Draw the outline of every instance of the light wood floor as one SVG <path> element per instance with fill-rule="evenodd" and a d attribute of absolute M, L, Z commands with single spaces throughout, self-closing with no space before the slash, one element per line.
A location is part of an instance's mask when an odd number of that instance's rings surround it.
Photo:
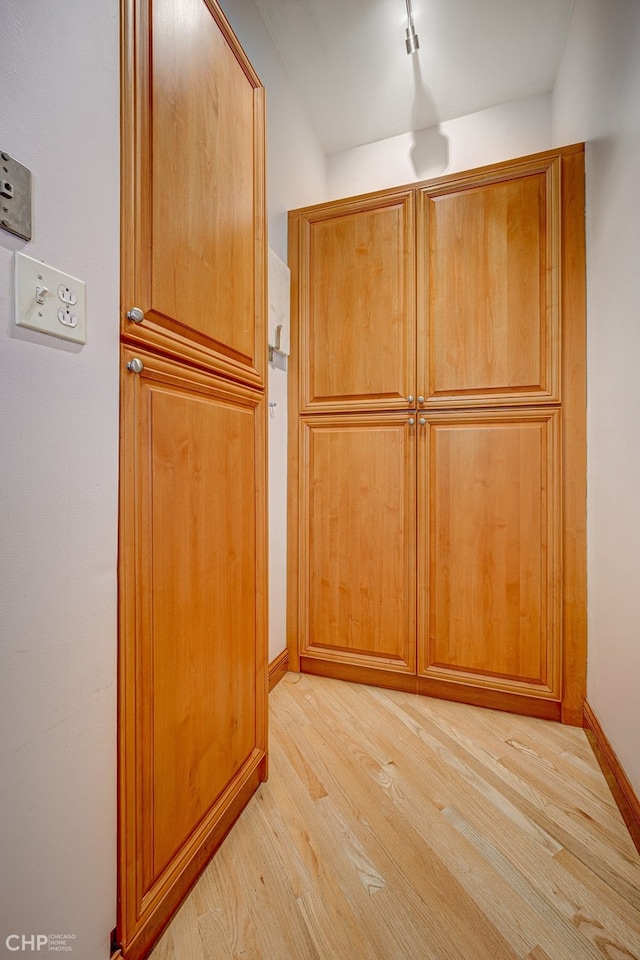
<path fill-rule="evenodd" d="M 319 960 L 508 960 L 619 960 L 640 957 L 640 861 L 583 731 L 547 722 L 321 678 L 288 674 L 270 695 L 270 780 L 260 788 L 153 952 L 151 960 Z"/>

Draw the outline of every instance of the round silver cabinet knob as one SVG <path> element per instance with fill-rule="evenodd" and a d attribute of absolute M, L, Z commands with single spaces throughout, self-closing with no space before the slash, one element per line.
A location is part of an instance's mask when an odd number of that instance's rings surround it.
<path fill-rule="evenodd" d="M 127 369 L 136 374 L 140 374 L 144 369 L 144 365 L 142 361 L 138 358 L 134 358 L 127 362 Z"/>
<path fill-rule="evenodd" d="M 409 426 L 413 426 L 415 422 L 415 420 L 412 416 L 411 418 L 409 418 L 407 422 Z"/>
<path fill-rule="evenodd" d="M 407 398 L 407 402 L 410 404 L 414 402 L 414 399 L 413 395 L 409 395 Z"/>
<path fill-rule="evenodd" d="M 419 424 L 423 426 L 426 425 L 427 421 L 426 418 L 423 417 L 419 419 Z"/>
<path fill-rule="evenodd" d="M 127 318 L 132 322 L 139 324 L 143 321 L 145 317 L 144 313 L 141 309 L 137 307 L 132 307 L 127 313 Z"/>
<path fill-rule="evenodd" d="M 418 402 L 419 404 L 423 404 L 425 402 L 425 398 L 423 396 L 419 396 L 418 398 Z"/>

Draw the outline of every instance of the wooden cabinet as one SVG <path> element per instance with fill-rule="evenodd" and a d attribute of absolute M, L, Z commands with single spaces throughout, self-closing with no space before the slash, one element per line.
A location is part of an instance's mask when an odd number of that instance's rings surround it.
<path fill-rule="evenodd" d="M 299 261 L 300 409 L 301 413 L 353 410 L 404 408 L 415 379 L 415 197 L 413 191 L 398 191 L 377 198 L 314 208 L 299 223 L 303 253 Z"/>
<path fill-rule="evenodd" d="M 133 304 L 144 310 L 145 320 L 139 327 L 123 319 L 123 332 L 127 340 L 220 372 L 229 377 L 263 388 L 266 368 L 265 332 L 264 137 L 264 91 L 215 0 L 125 0 L 127 37 L 124 45 L 123 160 L 127 167 L 123 182 L 123 293 L 127 294 L 125 314 Z"/>
<path fill-rule="evenodd" d="M 303 670 L 387 685 L 577 723 L 581 722 L 585 675 L 584 238 L 583 149 L 577 146 L 391 191 L 295 211 L 290 216 L 290 261 L 294 275 L 291 405 L 290 657 Z M 406 471 L 400 484 L 399 449 Z"/>
<path fill-rule="evenodd" d="M 128 884 L 143 895 L 143 914 L 166 909 L 167 887 L 185 892 L 194 871 L 202 867 L 264 774 L 266 706 L 264 691 L 264 522 L 262 497 L 255 497 L 264 476 L 264 398 L 252 390 L 138 349 L 124 348 L 124 360 L 141 359 L 145 367 L 139 375 L 128 375 L 123 382 L 123 506 L 120 557 L 122 579 L 121 710 L 121 781 L 123 826 L 136 835 L 130 851 Z M 124 956 L 137 956 L 139 936 L 136 932 Z"/>
<path fill-rule="evenodd" d="M 560 203 L 561 158 L 556 155 L 520 162 L 508 168 L 424 186 L 419 191 L 418 261 L 420 272 L 419 298 L 422 324 L 418 384 L 429 406 L 477 406 L 550 402 L 560 400 L 560 332 L 561 226 Z"/>
<path fill-rule="evenodd" d="M 117 934 L 124 960 L 140 960 L 148 951 L 266 773 L 267 675 L 266 638 L 266 499 L 264 157 L 264 98 L 261 86 L 214 0 L 126 0 L 123 7 L 123 167 L 121 447 L 119 703 L 119 910 Z"/>
<path fill-rule="evenodd" d="M 561 693 L 560 627 L 561 618 L 560 412 L 556 409 L 519 410 L 430 414 L 425 426 L 421 454 L 421 560 L 419 650 L 418 676 L 450 683 L 559 701 Z"/>
<path fill-rule="evenodd" d="M 307 467 L 302 478 L 301 501 L 301 598 L 307 614 L 301 623 L 300 654 L 330 658 L 335 662 L 373 666 L 399 672 L 415 673 L 415 624 L 416 620 L 415 555 L 416 531 L 415 498 L 416 481 L 414 428 L 407 426 L 407 416 L 395 414 L 375 414 L 302 419 L 300 426 L 300 441 L 303 459 Z"/>

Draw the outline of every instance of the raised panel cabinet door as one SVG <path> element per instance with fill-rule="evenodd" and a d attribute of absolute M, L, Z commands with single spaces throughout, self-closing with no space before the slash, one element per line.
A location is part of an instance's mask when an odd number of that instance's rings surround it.
<path fill-rule="evenodd" d="M 421 329 L 426 332 L 420 341 L 418 364 L 418 391 L 426 396 L 427 405 L 450 406 L 547 402 L 560 400 L 560 158 L 548 158 L 504 166 L 502 170 L 451 178 L 420 190 L 418 229 L 419 296 Z"/>
<path fill-rule="evenodd" d="M 303 420 L 300 425 L 302 458 L 300 567 L 302 571 L 300 608 L 303 612 L 300 649 L 301 656 L 400 672 L 415 672 L 415 427 L 408 424 L 406 416 L 373 414 L 366 417 L 328 417 L 321 420 Z"/>
<path fill-rule="evenodd" d="M 289 257 L 292 271 L 292 359 L 289 386 L 290 431 L 288 647 L 293 668 L 581 724 L 586 685 L 586 375 L 584 191 L 584 144 L 574 145 L 420 183 L 291 212 Z M 353 423 L 403 408 L 414 422 L 417 550 L 414 570 L 417 595 L 416 651 L 399 654 L 374 621 L 358 632 L 365 619 L 350 607 L 362 591 L 355 571 L 370 564 L 371 530 L 357 510 L 359 491 L 351 471 L 361 456 L 345 437 L 332 448 L 320 432 L 342 415 Z M 415 284 L 415 309 L 404 310 L 414 293 L 401 298 L 387 263 L 399 264 L 400 243 L 389 244 L 391 215 L 400 200 L 415 223 L 415 232 L 406 231 L 408 274 Z M 403 310 L 416 345 L 390 334 L 388 316 L 399 318 Z M 417 663 L 412 689 L 407 672 L 380 666 L 389 651 L 403 664 Z M 342 489 L 348 508 L 337 509 Z M 362 510 L 374 494 L 367 488 Z"/>
<path fill-rule="evenodd" d="M 465 685 L 473 703 L 472 688 L 559 701 L 561 694 L 561 603 L 560 410 L 523 409 L 503 413 L 499 411 L 430 415 L 422 431 L 420 455 L 420 564 L 419 675 L 433 681 L 431 691 L 447 691 L 447 685 Z"/>
<path fill-rule="evenodd" d="M 120 841 L 121 937 L 125 958 L 141 957 L 215 849 L 265 772 L 266 714 L 264 516 L 264 397 L 253 391 L 146 353 L 135 353 L 145 366 L 141 374 L 127 373 L 123 380 L 123 454 L 127 469 L 123 476 L 121 545 L 120 742 Z M 123 350 L 125 364 L 135 356 L 131 351 Z"/>
<path fill-rule="evenodd" d="M 264 215 L 264 91 L 215 0 L 125 0 L 127 30 L 124 43 L 123 146 L 123 302 L 122 335 L 126 340 L 210 367 L 232 378 L 260 386 L 265 382 L 264 265 L 266 253 Z M 132 321 L 127 315 L 136 306 L 145 316 L 139 324 Z"/>
<path fill-rule="evenodd" d="M 415 279 L 414 196 L 410 191 L 352 203 L 348 201 L 325 205 L 320 211 L 309 210 L 291 218 L 292 235 L 297 235 L 295 276 L 299 279 L 293 299 L 299 310 L 300 402 L 302 412 L 406 407 L 408 394 L 415 392 Z"/>

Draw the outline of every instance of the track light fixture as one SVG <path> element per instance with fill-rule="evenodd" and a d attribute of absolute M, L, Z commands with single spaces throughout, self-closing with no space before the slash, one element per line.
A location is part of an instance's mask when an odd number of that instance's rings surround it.
<path fill-rule="evenodd" d="M 406 4 L 408 21 L 408 25 L 406 29 L 406 38 L 405 42 L 407 54 L 411 54 L 415 52 L 420 48 L 419 39 L 414 27 L 411 0 L 406 0 Z"/>

